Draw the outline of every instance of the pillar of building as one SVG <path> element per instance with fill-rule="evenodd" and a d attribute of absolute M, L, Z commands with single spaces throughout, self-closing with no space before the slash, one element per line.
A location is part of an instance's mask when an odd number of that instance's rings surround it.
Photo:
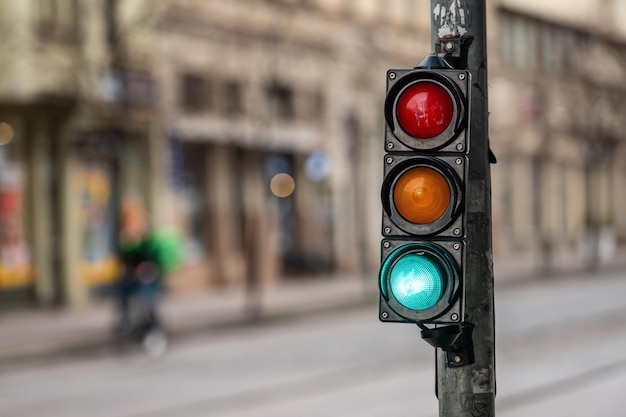
<path fill-rule="evenodd" d="M 275 282 L 280 274 L 279 266 L 278 241 L 276 218 L 269 210 L 266 203 L 267 187 L 264 176 L 258 174 L 263 172 L 264 155 L 260 152 L 248 151 L 243 153 L 240 169 L 242 176 L 242 184 L 241 188 L 242 194 L 244 245 L 244 252 L 246 256 L 247 268 L 247 283 L 254 285 L 265 284 Z"/>
<path fill-rule="evenodd" d="M 61 275 L 62 298 L 65 304 L 73 305 L 86 303 L 89 299 L 88 289 L 80 275 L 82 241 L 81 240 L 83 226 L 79 220 L 81 215 L 79 173 L 79 162 L 75 148 L 72 144 L 70 131 L 72 131 L 70 126 L 63 126 L 59 131 L 59 137 L 55 144 L 56 148 L 56 154 L 59 158 L 58 173 L 60 196 L 59 200 L 60 226 L 62 241 L 59 250 L 61 251 L 62 267 L 60 271 Z"/>
<path fill-rule="evenodd" d="M 244 167 L 235 163 L 234 149 L 224 145 L 207 146 L 206 169 L 207 178 L 205 194 L 207 198 L 208 213 L 209 217 L 207 235 L 209 241 L 211 263 L 213 267 L 215 284 L 220 285 L 241 281 L 245 270 L 245 262 L 242 258 L 241 247 L 241 209 L 235 203 L 237 193 L 241 192 L 237 187 L 237 179 Z"/>
<path fill-rule="evenodd" d="M 30 222 L 32 229 L 32 244 L 33 264 L 35 271 L 35 295 L 38 303 L 44 305 L 52 304 L 55 299 L 55 294 L 53 270 L 51 261 L 58 242 L 54 242 L 52 234 L 50 233 L 53 210 L 50 197 L 51 177 L 50 150 L 56 138 L 51 137 L 51 126 L 47 119 L 40 115 L 35 115 L 28 121 L 30 125 L 30 148 L 28 164 L 30 191 L 29 199 L 30 205 Z"/>

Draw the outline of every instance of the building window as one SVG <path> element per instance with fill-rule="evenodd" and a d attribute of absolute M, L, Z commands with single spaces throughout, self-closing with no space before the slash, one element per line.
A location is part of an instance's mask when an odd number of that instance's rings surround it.
<path fill-rule="evenodd" d="M 39 12 L 38 27 L 40 37 L 45 40 L 50 39 L 63 42 L 76 42 L 78 39 L 78 0 L 39 0 Z"/>
<path fill-rule="evenodd" d="M 298 109 L 298 114 L 307 121 L 313 121 L 317 122 L 323 119 L 325 110 L 325 98 L 322 92 L 318 90 L 301 91 L 298 95 L 298 101 L 297 105 Z"/>
<path fill-rule="evenodd" d="M 295 118 L 294 103 L 294 95 L 292 89 L 276 82 L 272 82 L 267 88 L 267 96 L 272 117 L 273 116 L 280 120 L 292 120 Z"/>
<path fill-rule="evenodd" d="M 512 33 L 511 35 L 512 39 L 511 46 L 513 54 L 513 61 L 519 68 L 527 68 L 532 67 L 531 56 L 532 45 L 534 44 L 532 37 L 530 35 L 530 28 L 527 19 L 518 16 L 513 19 L 511 29 L 512 27 Z"/>
<path fill-rule="evenodd" d="M 181 100 L 180 105 L 186 111 L 193 112 L 209 110 L 211 109 L 211 88 L 209 81 L 205 78 L 201 76 L 190 74 L 181 75 L 180 98 Z"/>
<path fill-rule="evenodd" d="M 243 102 L 243 89 L 241 84 L 236 81 L 228 81 L 223 84 L 223 96 L 220 101 L 223 107 L 223 113 L 227 116 L 238 116 L 244 113 Z"/>
<path fill-rule="evenodd" d="M 566 70 L 570 73 L 579 71 L 575 57 L 583 51 L 589 48 L 590 34 L 573 28 L 527 16 L 509 10 L 500 10 L 500 27 L 501 35 L 500 54 L 502 59 L 520 68 L 536 70 L 554 74 L 559 74 Z"/>
<path fill-rule="evenodd" d="M 500 26 L 502 33 L 502 40 L 500 49 L 502 58 L 520 68 L 538 70 L 544 68 L 544 63 L 550 60 L 554 60 L 556 57 L 547 57 L 548 54 L 561 52 L 554 46 L 558 44 L 559 40 L 558 36 L 554 36 L 556 33 L 554 25 L 508 11 L 502 11 L 500 17 Z"/>
<path fill-rule="evenodd" d="M 203 144 L 189 143 L 173 140 L 171 144 L 171 155 L 175 164 L 174 181 L 176 187 L 177 205 L 183 216 L 182 232 L 187 260 L 192 262 L 202 258 L 209 249 L 210 242 L 207 238 L 206 175 L 206 162 L 207 146 Z"/>
<path fill-rule="evenodd" d="M 323 93 L 320 91 L 318 91 L 313 93 L 310 97 L 310 115 L 311 119 L 318 121 L 322 119 L 324 114 L 325 108 L 325 99 Z"/>

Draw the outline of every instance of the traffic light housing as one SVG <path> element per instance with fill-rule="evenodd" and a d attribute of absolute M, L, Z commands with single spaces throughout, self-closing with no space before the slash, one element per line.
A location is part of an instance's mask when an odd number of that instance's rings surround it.
<path fill-rule="evenodd" d="M 380 294 L 379 317 L 382 322 L 401 322 L 417 324 L 424 330 L 445 325 L 460 325 L 463 319 L 463 293 L 466 223 L 466 187 L 468 174 L 470 73 L 466 70 L 452 69 L 442 60 L 441 68 L 419 68 L 387 71 L 387 92 L 384 109 L 386 125 L 385 138 L 384 176 L 381 193 L 382 203 L 382 230 L 381 265 L 379 277 Z"/>

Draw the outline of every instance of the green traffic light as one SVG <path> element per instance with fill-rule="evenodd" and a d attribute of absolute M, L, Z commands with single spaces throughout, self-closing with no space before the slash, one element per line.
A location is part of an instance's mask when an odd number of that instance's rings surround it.
<path fill-rule="evenodd" d="M 449 269 L 442 263 L 443 259 L 433 253 L 431 245 L 410 244 L 401 247 L 394 251 L 385 261 L 381 270 L 381 289 L 386 298 L 389 294 L 402 306 L 413 311 L 424 311 L 435 307 L 444 295 L 449 278 Z"/>
<path fill-rule="evenodd" d="M 412 253 L 404 256 L 397 261 L 392 267 L 389 278 L 390 291 L 399 303 L 409 309 L 420 311 L 429 309 L 435 306 L 442 297 L 445 280 L 441 270 L 438 266 L 436 261 L 429 256 Z"/>

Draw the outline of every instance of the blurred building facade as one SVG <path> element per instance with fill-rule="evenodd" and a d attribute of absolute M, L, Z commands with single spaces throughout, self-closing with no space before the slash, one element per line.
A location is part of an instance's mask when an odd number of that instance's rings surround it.
<path fill-rule="evenodd" d="M 309 276 L 329 271 L 352 272 L 362 269 L 374 270 L 378 261 L 380 222 L 378 209 L 381 162 L 382 109 L 385 65 L 413 66 L 419 55 L 428 53 L 428 18 L 414 19 L 420 6 L 428 8 L 428 1 L 375 2 L 299 1 L 184 1 L 166 0 L 160 27 L 159 72 L 165 128 L 173 164 L 170 199 L 188 239 L 188 252 L 197 255 L 176 279 L 193 287 L 207 284 L 206 277 L 214 284 L 242 282 L 249 278 L 265 283 L 288 276 Z M 295 188 L 281 191 L 293 180 Z"/>
<path fill-rule="evenodd" d="M 154 9 L 142 4 L 107 0 L 84 2 L 66 0 L 50 1 L 9 1 L 0 3 L 0 17 L 4 40 L 0 46 L 0 108 L 3 126 L 3 145 L 0 149 L 0 168 L 1 232 L 0 296 L 3 302 L 34 300 L 42 304 L 86 302 L 100 285 L 112 282 L 117 275 L 116 248 L 117 208 L 124 195 L 141 194 L 148 202 L 155 196 L 156 183 L 151 174 L 155 128 L 155 92 L 151 66 L 154 52 Z"/>
<path fill-rule="evenodd" d="M 623 208 L 626 201 L 626 109 L 626 90 L 623 85 L 626 74 L 626 27 L 623 23 L 626 12 L 626 3 L 617 0 L 537 1 L 502 0 L 490 3 L 490 117 L 491 145 L 500 162 L 493 166 L 494 257 L 515 256 L 542 269 L 549 269 L 574 257 L 582 257 L 589 266 L 613 255 L 616 247 L 626 240 L 626 218 Z"/>
<path fill-rule="evenodd" d="M 0 47 L 0 298 L 32 299 L 42 304 L 83 302 L 116 277 L 115 251 L 117 208 L 125 196 L 143 197 L 157 225 L 175 226 L 183 235 L 185 263 L 170 281 L 173 290 L 187 291 L 335 272 L 364 272 L 374 277 L 379 263 L 383 119 L 386 69 L 411 67 L 430 52 L 430 0 L 164 0 L 157 2 L 146 0 L 10 0 L 0 3 L 0 17 L 6 40 Z M 623 132 L 626 92 L 622 85 L 626 69 L 626 28 L 621 26 L 626 8 L 619 0 L 538 1 L 496 0 L 488 2 L 491 146 L 499 160 L 492 170 L 495 259 L 513 257 L 546 269 L 563 257 L 582 254 L 595 262 L 626 237 L 626 148 Z"/>

